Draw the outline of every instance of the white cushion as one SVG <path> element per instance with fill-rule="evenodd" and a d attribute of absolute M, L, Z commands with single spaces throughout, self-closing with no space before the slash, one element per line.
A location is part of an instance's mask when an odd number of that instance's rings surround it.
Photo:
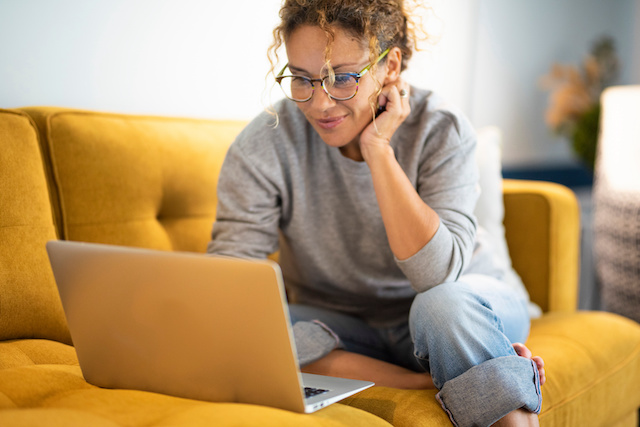
<path fill-rule="evenodd" d="M 501 258 L 509 258 L 508 251 L 504 235 L 505 231 L 503 226 L 504 214 L 504 205 L 503 200 L 501 154 L 502 134 L 499 128 L 494 126 L 488 126 L 477 130 L 477 138 L 476 161 L 479 171 L 479 182 L 481 194 L 477 203 L 474 213 L 477 217 L 478 223 L 490 236 L 495 249 Z"/>
<path fill-rule="evenodd" d="M 502 182 L 502 167 L 501 163 L 502 141 L 502 134 L 499 128 L 492 126 L 477 129 L 476 161 L 479 171 L 480 196 L 474 212 L 477 218 L 479 227 L 478 234 L 483 234 L 493 250 L 496 262 L 506 271 L 505 282 L 511 284 L 523 292 L 526 290 L 518 274 L 513 270 L 505 237 L 505 231 L 503 223 L 504 217 L 504 206 Z M 529 302 L 529 313 L 532 318 L 539 317 L 541 314 L 541 310 L 536 304 Z"/>

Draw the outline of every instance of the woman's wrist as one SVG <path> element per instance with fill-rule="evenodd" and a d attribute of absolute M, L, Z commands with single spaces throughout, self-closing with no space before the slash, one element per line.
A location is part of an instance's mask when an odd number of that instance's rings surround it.
<path fill-rule="evenodd" d="M 386 142 L 379 142 L 381 143 L 365 144 L 361 144 L 361 153 L 363 158 L 370 168 L 374 167 L 377 162 L 384 161 L 395 160 L 395 154 L 393 148 Z"/>

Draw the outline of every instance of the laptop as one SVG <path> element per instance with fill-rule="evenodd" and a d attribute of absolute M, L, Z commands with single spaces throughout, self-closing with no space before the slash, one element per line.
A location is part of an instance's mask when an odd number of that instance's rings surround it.
<path fill-rule="evenodd" d="M 301 413 L 310 413 L 372 386 L 369 382 L 300 373 L 280 269 L 276 263 L 266 260 L 248 260 L 199 254 L 161 251 L 65 241 L 49 241 L 46 246 L 81 369 L 86 381 L 100 387 L 142 390 L 187 398 L 217 402 L 236 402 L 268 406 Z"/>

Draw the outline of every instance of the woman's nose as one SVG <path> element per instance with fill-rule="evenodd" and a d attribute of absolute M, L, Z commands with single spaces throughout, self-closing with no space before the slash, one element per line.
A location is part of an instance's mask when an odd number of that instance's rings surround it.
<path fill-rule="evenodd" d="M 317 84 L 311 99 L 308 101 L 313 109 L 323 110 L 327 109 L 336 105 L 336 101 L 330 97 L 321 85 L 322 84 Z"/>

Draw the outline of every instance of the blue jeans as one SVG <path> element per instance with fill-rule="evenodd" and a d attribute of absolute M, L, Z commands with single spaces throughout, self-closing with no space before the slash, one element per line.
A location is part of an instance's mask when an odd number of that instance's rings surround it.
<path fill-rule="evenodd" d="M 506 285 L 490 276 L 468 275 L 460 278 L 457 282 L 442 284 L 416 296 L 405 323 L 387 328 L 372 327 L 361 319 L 319 308 L 292 304 L 290 310 L 296 344 L 301 365 L 305 365 L 323 357 L 337 347 L 399 365 L 418 372 L 429 372 L 439 393 L 435 395 L 456 426 L 488 426 L 515 409 L 522 408 L 539 413 L 541 406 L 541 398 L 538 371 L 533 361 L 517 356 L 512 346 L 513 342 L 525 342 L 529 331 L 529 319 L 527 301 Z"/>

